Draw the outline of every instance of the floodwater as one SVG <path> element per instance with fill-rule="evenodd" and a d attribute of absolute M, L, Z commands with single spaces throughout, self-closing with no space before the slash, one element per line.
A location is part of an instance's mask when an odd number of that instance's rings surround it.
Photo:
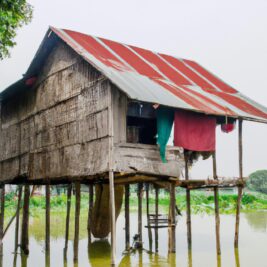
<path fill-rule="evenodd" d="M 127 254 L 123 253 L 125 244 L 124 231 L 124 213 L 122 212 L 117 221 L 117 255 L 116 253 L 117 266 L 121 267 L 136 266 L 152 266 L 207 267 L 219 266 L 230 267 L 267 267 L 267 211 L 261 211 L 263 212 L 241 213 L 239 251 L 235 251 L 233 244 L 235 219 L 234 215 L 221 215 L 221 243 L 222 253 L 221 258 L 216 258 L 215 229 L 215 220 L 213 215 L 192 215 L 192 233 L 193 241 L 191 254 L 187 249 L 186 228 L 185 214 L 179 218 L 176 233 L 176 247 L 177 253 L 168 256 L 168 232 L 167 228 L 159 229 L 158 234 L 159 234 L 158 253 L 155 253 L 154 230 L 152 230 L 153 236 L 152 252 L 149 253 L 148 230 L 143 228 L 144 251 L 137 251 Z M 110 266 L 110 245 L 109 240 L 101 240 L 93 239 L 88 248 L 86 225 L 86 212 L 81 213 L 81 223 L 79 249 L 79 258 L 78 263 L 73 264 L 73 219 L 70 226 L 71 233 L 66 261 L 63 254 L 64 243 L 65 213 L 51 213 L 51 246 L 50 259 L 45 257 L 44 246 L 44 232 L 45 226 L 43 213 L 36 217 L 30 219 L 30 253 L 28 257 L 23 256 L 20 254 L 14 254 L 14 224 L 9 230 L 4 240 L 3 256 L 0 262 L 0 267 L 90 267 L 99 267 Z M 130 226 L 131 230 L 131 236 L 137 233 L 137 212 L 131 212 Z M 146 215 L 143 213 L 143 225 L 146 225 Z"/>

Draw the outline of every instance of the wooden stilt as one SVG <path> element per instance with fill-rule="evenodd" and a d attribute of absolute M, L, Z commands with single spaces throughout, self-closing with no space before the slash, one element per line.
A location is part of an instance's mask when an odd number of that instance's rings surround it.
<path fill-rule="evenodd" d="M 159 189 L 157 185 L 155 187 L 155 211 L 156 219 L 158 219 L 159 213 L 158 203 L 159 199 Z M 156 220 L 155 227 L 155 251 L 158 252 L 158 220 Z"/>
<path fill-rule="evenodd" d="M 111 227 L 111 266 L 115 266 L 116 262 L 116 229 L 115 210 L 115 203 L 114 184 L 114 175 L 113 171 L 109 171 L 109 181 L 110 199 L 110 209 Z"/>
<path fill-rule="evenodd" d="M 219 196 L 218 187 L 214 187 L 214 194 L 215 210 L 215 214 L 216 232 L 216 245 L 217 255 L 219 255 L 221 254 L 220 237 L 220 224 L 219 207 Z M 216 152 L 214 152 L 212 156 L 213 162 L 213 176 L 214 180 L 218 180 L 217 171 L 216 156 Z"/>
<path fill-rule="evenodd" d="M 0 190 L 0 247 L 2 247 L 2 245 L 3 241 L 2 241 L 4 234 L 4 215 L 5 207 L 4 209 L 5 203 L 5 185 L 1 185 Z M 2 251 L 0 251 L 0 252 L 2 256 Z"/>
<path fill-rule="evenodd" d="M 176 219 L 175 212 L 176 205 L 175 188 L 175 184 L 173 183 L 171 183 L 169 188 L 170 196 L 170 200 L 169 219 L 169 228 L 168 226 L 169 232 L 169 243 L 168 252 L 171 253 L 175 253 L 176 251 L 176 238 L 175 234 L 176 226 L 175 217 Z"/>
<path fill-rule="evenodd" d="M 92 238 L 91 231 L 92 219 L 93 203 L 93 199 L 94 191 L 93 184 L 90 184 L 89 187 L 89 201 L 88 205 L 89 203 L 88 216 L 87 226 L 88 236 L 88 247 L 91 242 L 91 236 Z"/>
<path fill-rule="evenodd" d="M 21 203 L 22 191 L 22 187 L 20 184 L 18 187 L 18 199 L 17 206 L 16 217 L 15 234 L 15 245 L 14 249 L 15 253 L 15 255 L 18 247 L 19 230 L 20 213 Z"/>
<path fill-rule="evenodd" d="M 130 185 L 128 184 L 126 185 L 125 186 L 125 244 L 125 249 L 128 250 L 130 249 L 130 220 L 129 207 L 130 189 Z"/>
<path fill-rule="evenodd" d="M 142 245 L 142 195 L 143 183 L 138 183 L 138 193 L 137 191 L 138 197 L 138 233 L 139 237 L 140 245 Z"/>
<path fill-rule="evenodd" d="M 234 245 L 236 249 L 238 247 L 239 237 L 239 231 L 240 213 L 242 197 L 242 193 L 243 189 L 240 185 L 238 188 L 238 194 L 236 210 L 236 217 L 235 230 L 235 234 Z M 242 119 L 239 119 L 238 130 L 238 134 L 239 150 L 238 148 L 239 154 L 239 173 L 240 179 L 243 179 L 243 150 L 242 131 Z"/>
<path fill-rule="evenodd" d="M 67 209 L 66 216 L 65 233 L 65 242 L 64 253 L 65 251 L 64 255 L 67 251 L 68 247 L 69 231 L 70 212 L 71 208 L 71 198 L 72 188 L 72 184 L 69 184 L 67 190 Z"/>
<path fill-rule="evenodd" d="M 186 191 L 186 202 L 187 210 L 186 208 L 187 220 L 187 237 L 188 249 L 191 250 L 192 246 L 192 239 L 191 222 L 191 204 L 190 189 L 187 188 Z M 186 152 L 184 152 L 185 168 L 185 180 L 189 180 L 188 160 L 188 156 Z"/>
<path fill-rule="evenodd" d="M 238 248 L 235 248 L 235 257 L 236 267 L 240 267 L 239 251 Z"/>
<path fill-rule="evenodd" d="M 149 184 L 146 184 L 146 207 L 147 217 L 147 221 L 148 227 L 149 225 L 150 226 L 149 217 Z M 148 228 L 148 233 L 149 247 L 149 251 L 152 251 L 152 229 L 149 227 Z"/>
<path fill-rule="evenodd" d="M 75 185 L 75 194 L 76 198 L 75 207 L 75 223 L 74 240 L 74 262 L 77 262 L 78 260 L 78 255 L 79 237 L 79 231 L 80 213 L 80 182 L 76 182 Z"/>
<path fill-rule="evenodd" d="M 24 253 L 24 254 L 28 255 L 29 253 L 29 207 L 30 191 L 30 187 L 29 185 L 25 185 L 24 188 L 24 194 L 23 213 L 22 221 L 21 240 L 21 248 Z"/>
<path fill-rule="evenodd" d="M 46 252 L 49 252 L 50 250 L 50 185 L 48 184 L 45 185 L 46 201 L 46 217 L 45 238 L 45 248 Z"/>

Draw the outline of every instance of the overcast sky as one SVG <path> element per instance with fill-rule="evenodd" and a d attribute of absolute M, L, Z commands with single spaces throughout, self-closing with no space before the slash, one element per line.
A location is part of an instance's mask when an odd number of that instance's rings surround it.
<path fill-rule="evenodd" d="M 172 1 L 164 0 L 105 1 L 77 0 L 48 0 L 44 1 L 32 0 L 28 2 L 34 6 L 33 21 L 19 31 L 16 39 L 17 45 L 11 52 L 11 57 L 0 62 L 0 92 L 21 77 L 29 65 L 49 25 L 62 28 L 67 28 L 161 52 L 184 58 L 194 59 L 238 90 L 267 107 L 267 0 L 226 0 L 222 1 L 210 0 L 178 0 Z M 244 122 L 244 174 L 246 175 L 258 169 L 267 169 L 267 125 L 249 122 Z M 237 132 L 229 134 L 222 134 L 218 128 L 217 135 L 217 147 L 218 175 L 223 176 L 229 176 L 238 175 Z M 192 177 L 204 178 L 211 173 L 211 161 L 197 163 L 192 172 Z"/>

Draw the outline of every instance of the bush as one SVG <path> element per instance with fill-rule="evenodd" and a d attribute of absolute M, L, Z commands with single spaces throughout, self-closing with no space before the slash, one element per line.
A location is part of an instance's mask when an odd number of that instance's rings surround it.
<path fill-rule="evenodd" d="M 250 190 L 256 191 L 267 194 L 267 170 L 258 170 L 250 175 L 248 181 L 247 180 L 247 185 Z"/>

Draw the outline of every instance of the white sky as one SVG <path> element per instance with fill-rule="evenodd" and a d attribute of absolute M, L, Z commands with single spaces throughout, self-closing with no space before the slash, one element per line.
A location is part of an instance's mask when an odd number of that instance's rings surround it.
<path fill-rule="evenodd" d="M 238 90 L 267 107 L 267 0 L 226 0 L 222 1 L 214 0 L 164 0 L 137 0 L 133 1 L 119 0 L 108 1 L 94 0 L 48 0 L 44 1 L 32 0 L 30 2 L 34 7 L 33 19 L 31 23 L 18 31 L 17 45 L 11 52 L 11 57 L 0 62 L 0 92 L 21 77 L 29 65 L 49 25 L 62 28 L 67 28 L 150 49 L 172 55 L 195 60 L 233 86 Z M 267 125 L 249 122 L 244 122 L 244 174 L 246 175 L 258 169 L 267 169 Z M 238 175 L 237 132 L 229 134 L 222 134 L 218 129 L 217 136 L 217 152 L 218 174 L 222 176 Z M 199 162 L 193 169 L 192 176 L 196 178 L 204 178 L 211 173 L 211 161 Z"/>

